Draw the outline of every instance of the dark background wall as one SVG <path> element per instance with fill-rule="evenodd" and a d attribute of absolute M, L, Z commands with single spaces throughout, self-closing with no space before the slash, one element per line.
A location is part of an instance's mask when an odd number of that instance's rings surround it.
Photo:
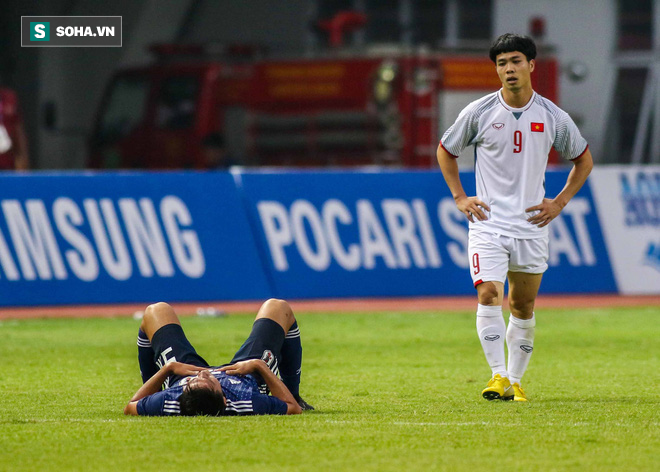
<path fill-rule="evenodd" d="M 528 34 L 533 19 L 542 18 L 546 26 L 543 40 L 554 47 L 561 66 L 559 104 L 575 118 L 588 141 L 597 162 L 660 162 L 660 118 L 654 118 L 652 112 L 660 101 L 660 73 L 656 73 L 660 47 L 660 0 L 469 0 L 117 0 L 110 2 L 91 0 L 3 0 L 0 18 L 0 82 L 17 90 L 26 123 L 33 167 L 39 169 L 79 169 L 84 167 L 87 151 L 87 141 L 104 88 L 115 69 L 153 61 L 146 48 L 154 42 L 215 43 L 248 43 L 264 45 L 275 56 L 311 56 L 327 50 L 326 36 L 318 31 L 315 24 L 342 9 L 355 9 L 368 13 L 369 21 L 363 30 L 347 35 L 346 44 L 355 49 L 378 43 L 448 49 L 469 47 L 484 51 L 492 39 L 503 32 L 512 31 Z M 123 48 L 20 48 L 20 17 L 26 15 L 118 15 L 123 17 Z M 50 103 L 57 111 L 56 129 L 44 127 L 44 109 Z M 588 72 L 578 81 L 571 71 L 582 67 Z M 642 108 L 643 100 L 654 100 L 655 106 Z M 635 143 L 643 151 L 634 156 Z M 640 79 L 633 81 L 626 79 L 631 75 Z"/>

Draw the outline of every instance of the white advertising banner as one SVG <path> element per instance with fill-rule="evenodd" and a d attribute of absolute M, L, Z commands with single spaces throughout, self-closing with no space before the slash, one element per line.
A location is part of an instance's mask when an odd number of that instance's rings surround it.
<path fill-rule="evenodd" d="M 620 294 L 660 294 L 660 166 L 608 166 L 594 168 L 589 180 L 593 196 L 596 204 L 600 222 L 618 289 Z"/>

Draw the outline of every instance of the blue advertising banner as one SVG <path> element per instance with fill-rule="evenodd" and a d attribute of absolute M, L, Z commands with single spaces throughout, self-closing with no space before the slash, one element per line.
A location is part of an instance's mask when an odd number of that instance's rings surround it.
<path fill-rule="evenodd" d="M 617 285 L 615 280 L 592 192 L 591 177 L 578 193 L 549 225 L 550 249 L 549 268 L 543 278 L 540 293 L 550 294 L 573 293 L 616 293 Z M 553 199 L 565 186 L 569 171 L 546 172 L 546 196 Z"/>
<path fill-rule="evenodd" d="M 309 172 L 301 171 L 284 174 L 248 173 L 240 175 L 241 187 L 249 204 L 250 217 L 257 231 L 263 260 L 267 263 L 277 295 L 292 298 L 323 297 L 458 295 L 475 294 L 468 270 L 467 241 L 467 220 L 457 209 L 440 172 L 417 171 L 395 172 Z M 590 190 L 587 185 L 551 225 L 549 270 L 543 284 L 543 293 L 565 293 L 614 292 L 616 288 Z M 555 196 L 565 184 L 568 171 L 548 172 L 547 182 L 548 196 Z M 468 193 L 474 193 L 474 173 L 463 173 L 461 177 Z"/>
<path fill-rule="evenodd" d="M 244 209 L 231 175 L 227 173 L 113 173 L 1 175 L 0 214 L 0 306 L 135 302 L 262 299 L 271 291 L 258 258 Z"/>
<path fill-rule="evenodd" d="M 169 301 L 256 300 L 271 297 L 297 298 L 474 295 L 468 267 L 466 218 L 457 210 L 440 171 L 327 171 L 228 173 L 224 172 L 32 174 L 0 174 L 0 306 L 49 305 Z M 617 291 L 610 261 L 593 197 L 588 183 L 550 225 L 550 266 L 542 285 L 542 293 L 600 293 Z M 555 196 L 566 183 L 567 170 L 547 173 L 547 195 Z M 467 192 L 474 193 L 474 173 L 460 174 Z"/>
<path fill-rule="evenodd" d="M 467 225 L 448 193 L 441 174 L 433 172 L 381 172 L 377 173 L 337 172 L 312 173 L 303 171 L 276 175 L 264 173 L 247 173 L 242 175 L 242 188 L 246 196 L 265 260 L 271 273 L 277 295 L 291 298 L 322 297 L 393 296 L 448 294 L 460 295 L 473 293 L 467 266 L 466 238 Z"/>

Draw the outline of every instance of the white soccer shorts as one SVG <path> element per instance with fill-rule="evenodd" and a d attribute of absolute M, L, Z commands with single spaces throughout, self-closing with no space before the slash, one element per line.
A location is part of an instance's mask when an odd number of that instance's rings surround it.
<path fill-rule="evenodd" d="M 508 271 L 535 274 L 544 273 L 548 267 L 549 250 L 548 246 L 549 238 L 519 239 L 492 233 L 469 231 L 469 240 L 468 247 L 470 270 L 471 276 L 475 287 L 483 282 L 491 281 L 506 282 Z"/>

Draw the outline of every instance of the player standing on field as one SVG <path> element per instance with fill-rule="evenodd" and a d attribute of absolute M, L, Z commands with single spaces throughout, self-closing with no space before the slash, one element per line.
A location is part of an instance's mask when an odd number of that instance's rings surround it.
<path fill-rule="evenodd" d="M 549 255 L 547 225 L 556 217 L 585 182 L 594 164 L 587 143 L 568 114 L 533 90 L 530 78 L 535 66 L 536 46 L 531 38 L 505 33 L 494 41 L 489 53 L 502 84 L 501 89 L 469 104 L 442 137 L 437 153 L 438 162 L 458 208 L 469 220 L 469 259 L 471 274 L 478 296 L 476 328 L 493 377 L 481 394 L 488 400 L 505 400 L 528 401 L 520 383 L 532 354 L 535 328 L 534 305 Z M 551 146 L 574 164 L 563 190 L 554 198 L 545 198 L 544 176 Z M 474 145 L 477 196 L 467 197 L 460 180 L 456 158 L 467 145 Z M 509 305 L 511 313 L 507 329 L 502 312 L 504 284 L 507 277 L 509 282 Z M 505 361 L 505 338 L 508 349 L 508 369 Z"/>

